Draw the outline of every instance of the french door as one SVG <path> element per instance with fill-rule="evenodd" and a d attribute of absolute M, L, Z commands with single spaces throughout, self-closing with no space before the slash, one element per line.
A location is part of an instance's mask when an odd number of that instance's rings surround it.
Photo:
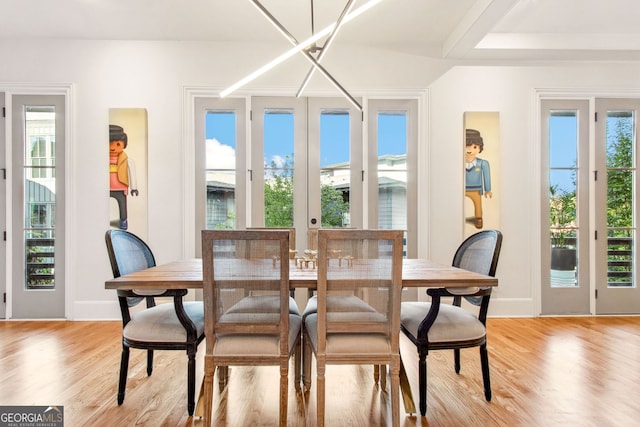
<path fill-rule="evenodd" d="M 196 228 L 291 227 L 296 228 L 296 245 L 299 252 L 310 248 L 307 230 L 344 227 L 359 228 L 403 229 L 407 231 L 406 256 L 417 257 L 416 226 L 417 100 L 368 100 L 367 141 L 363 136 L 365 115 L 341 98 L 258 97 L 230 99 L 195 98 L 196 176 Z"/>
<path fill-rule="evenodd" d="M 542 205 L 542 265 L 541 314 L 640 314 L 640 293 L 637 282 L 637 222 L 639 202 L 637 117 L 640 110 L 640 100 L 628 99 L 594 99 L 595 111 L 589 112 L 590 104 L 587 100 L 548 100 L 541 103 L 543 172 L 542 181 L 544 198 Z M 592 138 L 589 134 L 590 129 L 596 129 Z"/>
<path fill-rule="evenodd" d="M 61 95 L 12 95 L 12 142 L 12 223 L 10 229 L 12 236 L 12 318 L 65 318 L 65 290 L 64 257 L 65 235 L 64 231 L 65 205 L 64 183 L 65 117 L 65 97 Z"/>
<path fill-rule="evenodd" d="M 0 109 L 3 113 L 0 119 L 0 209 L 0 231 L 2 235 L 0 242 L 0 266 L 0 293 L 2 297 L 2 301 L 0 307 L 0 319 L 6 318 L 6 294 L 7 265 L 6 246 L 6 218 L 7 196 L 6 186 L 7 180 L 7 167 L 5 157 L 6 148 L 5 141 L 5 123 L 6 119 L 5 98 L 5 94 L 0 91 Z"/>
<path fill-rule="evenodd" d="M 306 230 L 321 228 L 362 227 L 363 158 L 362 153 L 362 114 L 342 98 L 315 98 L 253 97 L 252 102 L 252 126 L 251 179 L 252 207 L 251 224 L 255 226 L 278 227 L 296 227 L 296 247 L 300 252 L 311 247 Z"/>
<path fill-rule="evenodd" d="M 596 104 L 596 141 L 595 189 L 597 234 L 595 243 L 596 265 L 596 314 L 640 314 L 640 292 L 637 273 L 638 251 L 637 224 L 640 205 L 639 199 L 640 181 L 638 175 L 638 118 L 640 114 L 640 99 L 597 99 Z"/>

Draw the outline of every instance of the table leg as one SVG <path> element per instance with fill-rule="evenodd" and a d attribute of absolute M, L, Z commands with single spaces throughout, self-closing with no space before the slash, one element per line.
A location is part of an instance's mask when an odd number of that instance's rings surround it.
<path fill-rule="evenodd" d="M 416 409 L 407 375 L 401 358 L 400 363 L 400 389 L 402 396 L 406 414 L 416 414 Z"/>
<path fill-rule="evenodd" d="M 200 389 L 198 397 L 194 414 L 195 417 L 199 417 L 202 418 L 204 414 L 204 378 L 203 379 Z"/>

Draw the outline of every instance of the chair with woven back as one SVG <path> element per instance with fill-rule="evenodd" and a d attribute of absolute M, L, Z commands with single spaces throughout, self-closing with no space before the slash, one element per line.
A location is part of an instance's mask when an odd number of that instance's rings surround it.
<path fill-rule="evenodd" d="M 119 406 L 124 402 L 129 360 L 130 348 L 147 350 L 147 375 L 152 375 L 154 350 L 184 350 L 188 357 L 187 387 L 188 409 L 189 416 L 193 415 L 195 404 L 195 380 L 197 347 L 204 338 L 204 315 L 202 302 L 190 301 L 182 301 L 187 293 L 187 289 L 161 290 L 118 290 L 117 294 L 123 322 L 121 363 L 117 400 Z M 155 266 L 155 259 L 149 246 L 140 238 L 134 234 L 124 230 L 114 229 L 107 231 L 105 235 L 107 249 L 114 278 Z M 171 303 L 156 304 L 155 298 L 166 297 L 173 299 Z M 146 300 L 146 308 L 139 310 L 130 310 Z"/>
<path fill-rule="evenodd" d="M 417 348 L 419 360 L 418 372 L 419 380 L 419 407 L 422 417 L 426 414 L 427 403 L 426 387 L 427 370 L 426 357 L 430 350 L 454 349 L 454 366 L 456 373 L 460 373 L 460 348 L 479 347 L 485 395 L 487 401 L 491 400 L 490 378 L 486 334 L 486 320 L 491 293 L 491 287 L 484 288 L 472 287 L 470 288 L 429 288 L 426 293 L 431 297 L 431 302 L 402 302 L 401 307 L 401 330 Z M 474 234 L 464 240 L 455 253 L 452 266 L 495 277 L 502 241 L 502 233 L 496 230 L 485 230 Z M 462 306 L 462 298 L 478 309 L 476 314 Z M 441 299 L 445 297 L 453 297 L 453 304 L 442 304 Z"/>
<path fill-rule="evenodd" d="M 285 230 L 202 230 L 203 293 L 204 297 L 206 345 L 204 384 L 204 425 L 211 426 L 213 406 L 213 378 L 216 367 L 276 365 L 280 367 L 279 419 L 282 426 L 286 425 L 287 416 L 289 359 L 295 352 L 299 361 L 300 345 L 301 316 L 291 310 L 291 298 L 289 294 L 289 232 Z"/>
<path fill-rule="evenodd" d="M 340 266 L 343 262 L 348 265 L 354 257 L 358 257 L 358 245 L 351 241 L 345 240 L 346 241 L 336 242 L 327 255 L 329 259 L 335 258 Z M 360 296 L 352 295 L 344 295 L 338 299 L 331 297 L 327 300 L 329 305 L 336 304 L 340 304 L 340 310 L 359 311 L 371 311 L 370 305 L 364 302 Z M 304 319 L 309 315 L 317 312 L 317 297 L 316 292 L 312 289 L 308 289 L 308 299 L 302 315 Z M 380 381 L 382 389 L 386 388 L 386 366 L 382 365 L 375 365 L 373 374 L 376 384 Z M 311 383 L 310 372 L 309 357 L 303 357 L 303 365 L 302 382 L 305 389 L 309 390 Z M 308 229 L 307 236 L 309 249 L 317 253 L 318 247 L 318 233 L 319 229 Z M 344 230 L 353 228 L 339 228 Z M 323 230 L 331 230 L 326 228 Z"/>
<path fill-rule="evenodd" d="M 323 426 L 325 422 L 325 402 L 326 366 L 333 364 L 390 365 L 392 421 L 394 426 L 399 425 L 399 377 L 400 367 L 399 344 L 399 316 L 402 280 L 402 231 L 388 230 L 364 230 L 344 229 L 322 230 L 318 230 L 318 275 L 317 310 L 308 313 L 304 321 L 304 364 L 306 375 L 310 374 L 311 366 L 309 362 L 312 352 L 316 358 L 317 416 L 317 426 Z M 335 251 L 350 248 L 353 254 L 348 262 L 342 262 L 334 256 Z M 360 303 L 354 306 L 353 298 L 359 299 Z"/>

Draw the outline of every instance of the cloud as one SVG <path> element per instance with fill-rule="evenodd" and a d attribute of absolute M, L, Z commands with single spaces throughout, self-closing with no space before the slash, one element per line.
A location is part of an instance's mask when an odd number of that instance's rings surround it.
<path fill-rule="evenodd" d="M 272 156 L 271 160 L 275 165 L 278 168 L 283 167 L 284 163 L 285 165 L 286 160 L 285 158 L 279 155 L 275 155 L 273 156 Z M 266 164 L 269 164 L 270 166 L 270 162 Z"/>
<path fill-rule="evenodd" d="M 206 169 L 236 169 L 235 154 L 235 149 L 231 146 L 220 143 L 217 139 L 206 139 Z"/>

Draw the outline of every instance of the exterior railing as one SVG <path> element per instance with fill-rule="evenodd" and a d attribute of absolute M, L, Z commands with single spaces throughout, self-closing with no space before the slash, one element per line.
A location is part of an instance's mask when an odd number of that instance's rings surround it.
<path fill-rule="evenodd" d="M 52 289 L 55 285 L 55 238 L 28 238 L 26 241 L 26 255 L 25 259 L 26 277 L 26 285 L 27 289 Z"/>

